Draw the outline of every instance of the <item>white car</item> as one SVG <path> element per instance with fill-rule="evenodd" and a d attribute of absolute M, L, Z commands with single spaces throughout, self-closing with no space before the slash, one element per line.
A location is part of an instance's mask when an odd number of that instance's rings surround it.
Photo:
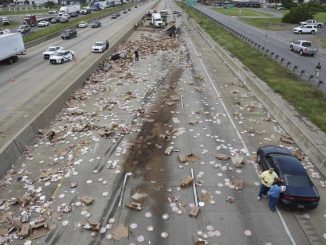
<path fill-rule="evenodd" d="M 88 23 L 84 21 L 81 21 L 78 26 L 80 28 L 86 28 L 88 25 Z"/>
<path fill-rule="evenodd" d="M 304 26 L 299 26 L 293 29 L 293 32 L 297 34 L 307 33 L 314 34 L 318 31 L 316 26 L 312 25 L 302 25 Z"/>
<path fill-rule="evenodd" d="M 49 59 L 51 64 L 61 64 L 70 61 L 74 59 L 74 51 L 66 50 L 60 50 L 51 55 Z"/>
<path fill-rule="evenodd" d="M 107 41 L 97 41 L 99 42 L 95 42 L 92 47 L 92 52 L 95 53 L 101 53 L 105 51 L 105 50 L 109 48 L 109 42 Z"/>
<path fill-rule="evenodd" d="M 63 18 L 70 19 L 72 17 L 68 14 L 62 14 L 61 17 Z"/>
<path fill-rule="evenodd" d="M 49 26 L 49 22 L 47 21 L 44 20 L 40 21 L 37 25 L 38 27 L 42 27 Z"/>
<path fill-rule="evenodd" d="M 47 50 L 43 52 L 43 55 L 44 59 L 49 59 L 51 55 L 52 55 L 56 52 L 60 50 L 64 50 L 65 49 L 61 46 L 49 46 Z"/>

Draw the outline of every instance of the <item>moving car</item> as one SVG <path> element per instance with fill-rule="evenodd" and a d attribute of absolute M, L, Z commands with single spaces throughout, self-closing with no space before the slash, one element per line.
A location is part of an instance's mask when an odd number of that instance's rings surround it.
<path fill-rule="evenodd" d="M 49 26 L 49 22 L 45 20 L 40 21 L 37 25 L 38 27 L 42 27 Z"/>
<path fill-rule="evenodd" d="M 114 13 L 111 15 L 111 19 L 116 19 L 118 17 L 116 13 Z"/>
<path fill-rule="evenodd" d="M 60 23 L 65 23 L 69 21 L 69 19 L 65 17 L 62 17 L 61 15 L 60 19 Z"/>
<path fill-rule="evenodd" d="M 49 21 L 52 23 L 56 23 L 60 22 L 60 17 L 54 17 Z"/>
<path fill-rule="evenodd" d="M 101 27 L 101 22 L 97 20 L 93 21 L 91 24 L 91 28 L 96 28 Z"/>
<path fill-rule="evenodd" d="M 77 31 L 74 29 L 69 29 L 65 30 L 61 35 L 61 38 L 64 39 L 70 39 L 77 36 Z"/>
<path fill-rule="evenodd" d="M 73 17 L 78 17 L 79 13 L 78 15 L 78 12 L 72 12 L 71 14 L 70 12 L 70 17 L 75 18 Z"/>
<path fill-rule="evenodd" d="M 78 26 L 80 28 L 86 28 L 88 25 L 88 23 L 84 21 L 81 21 Z"/>
<path fill-rule="evenodd" d="M 300 22 L 300 25 L 313 25 L 318 27 L 316 28 L 320 28 L 325 24 L 321 22 L 317 22 L 319 21 L 312 19 L 310 19 L 302 22 Z"/>
<path fill-rule="evenodd" d="M 99 52 L 101 53 L 108 49 L 109 47 L 109 42 L 107 41 L 99 41 L 97 42 L 96 42 L 93 44 L 91 49 L 93 53 Z"/>
<path fill-rule="evenodd" d="M 70 61 L 74 59 L 74 51 L 68 50 L 59 50 L 52 55 L 51 55 L 49 59 L 51 64 L 62 64 L 62 63 Z"/>
<path fill-rule="evenodd" d="M 60 16 L 63 18 L 67 18 L 68 20 L 72 17 L 68 14 L 65 14 L 65 13 Z"/>
<path fill-rule="evenodd" d="M 314 47 L 313 47 L 311 42 L 306 40 L 294 40 L 296 41 L 292 41 L 290 45 L 290 50 L 293 51 L 297 52 L 301 55 L 310 55 L 314 56 L 317 53 L 318 49 Z"/>
<path fill-rule="evenodd" d="M 82 15 L 90 14 L 91 12 L 91 10 L 89 9 L 82 9 L 80 12 L 81 16 Z"/>
<path fill-rule="evenodd" d="M 57 10 L 53 9 L 52 9 L 47 12 L 50 14 L 56 14 L 57 12 Z"/>
<path fill-rule="evenodd" d="M 317 32 L 317 27 L 313 25 L 302 25 L 304 26 L 299 26 L 294 28 L 293 31 L 294 33 L 299 34 L 307 33 L 314 34 Z"/>
<path fill-rule="evenodd" d="M 5 25 L 10 25 L 10 21 L 9 21 L 8 17 L 2 17 L 1 20 L 2 24 Z"/>
<path fill-rule="evenodd" d="M 47 50 L 43 52 L 43 55 L 44 59 L 49 59 L 51 55 L 52 55 L 56 52 L 60 50 L 64 50 L 65 49 L 61 46 L 49 46 Z"/>
<path fill-rule="evenodd" d="M 128 12 L 129 11 L 125 10 L 124 9 L 123 14 L 127 14 Z"/>
<path fill-rule="evenodd" d="M 28 25 L 21 25 L 17 30 L 17 32 L 19 32 L 23 34 L 25 34 L 31 31 L 31 27 Z"/>
<path fill-rule="evenodd" d="M 289 149 L 280 147 L 279 146 L 268 145 L 259 148 L 257 152 L 257 161 L 264 171 L 270 168 L 274 168 L 274 170 L 278 175 L 281 178 L 285 181 L 284 185 L 286 186 L 285 192 L 281 194 L 279 201 L 280 204 L 285 207 L 297 209 L 313 209 L 317 207 L 319 203 L 320 197 L 318 192 L 311 180 L 305 169 L 299 160 L 295 157 L 293 155 Z"/>

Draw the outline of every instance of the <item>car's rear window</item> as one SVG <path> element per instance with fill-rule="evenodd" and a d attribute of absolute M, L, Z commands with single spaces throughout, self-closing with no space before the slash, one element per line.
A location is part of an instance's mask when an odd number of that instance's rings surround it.
<path fill-rule="evenodd" d="M 311 47 L 311 43 L 309 42 L 304 42 L 303 41 L 302 46 L 307 47 Z"/>
<path fill-rule="evenodd" d="M 311 186 L 310 182 L 307 176 L 303 175 L 284 175 L 285 180 L 287 184 L 287 185 L 295 187 L 306 187 Z"/>

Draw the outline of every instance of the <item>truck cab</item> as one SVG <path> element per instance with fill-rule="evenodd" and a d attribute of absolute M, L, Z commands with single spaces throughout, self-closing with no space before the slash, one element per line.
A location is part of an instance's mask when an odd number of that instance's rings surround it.
<path fill-rule="evenodd" d="M 156 28 L 159 28 L 163 26 L 163 22 L 160 14 L 158 13 L 153 13 L 152 16 L 152 23 L 151 21 L 152 25 Z"/>

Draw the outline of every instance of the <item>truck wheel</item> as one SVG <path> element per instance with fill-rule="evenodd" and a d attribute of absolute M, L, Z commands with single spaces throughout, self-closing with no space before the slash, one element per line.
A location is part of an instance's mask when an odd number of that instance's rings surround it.
<path fill-rule="evenodd" d="M 300 50 L 299 54 L 302 56 L 303 56 L 303 50 Z"/>
<path fill-rule="evenodd" d="M 311 34 L 315 34 L 315 31 L 313 30 L 312 29 Z"/>
<path fill-rule="evenodd" d="M 16 56 L 15 56 L 12 58 L 14 63 L 16 63 L 18 61 L 18 57 Z"/>
<path fill-rule="evenodd" d="M 291 52 L 292 51 L 294 50 L 292 44 L 290 47 Z"/>
<path fill-rule="evenodd" d="M 11 56 L 9 59 L 8 57 L 7 63 L 10 65 L 14 63 L 13 60 L 13 58 Z"/>

